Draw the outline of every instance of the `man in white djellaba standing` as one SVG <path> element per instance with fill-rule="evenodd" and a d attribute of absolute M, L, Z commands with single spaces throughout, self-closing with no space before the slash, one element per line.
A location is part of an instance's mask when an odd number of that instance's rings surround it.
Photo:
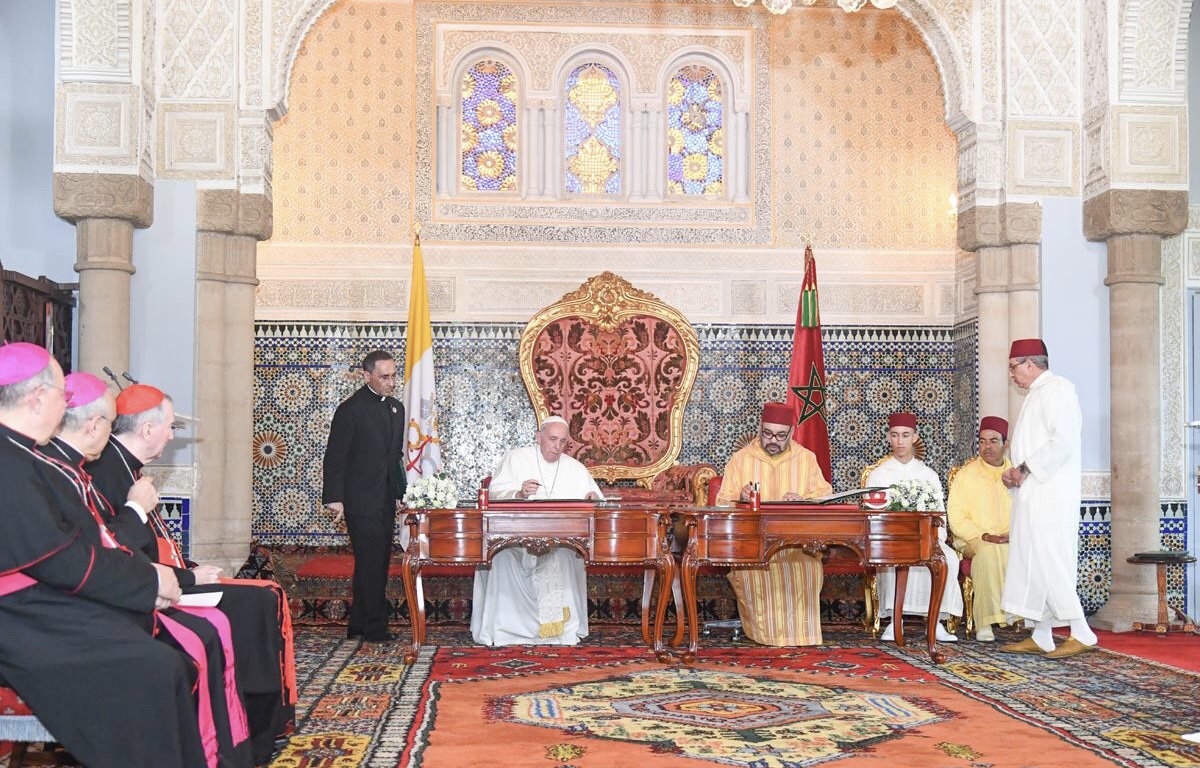
<path fill-rule="evenodd" d="M 899 412 L 889 415 L 888 441 L 893 455 L 871 472 L 867 481 L 868 487 L 889 486 L 905 480 L 920 480 L 935 487 L 938 501 L 937 510 L 945 511 L 942 483 L 937 474 L 914 455 L 917 435 L 917 421 L 914 414 Z M 939 642 L 956 642 L 958 638 L 944 627 L 942 621 L 950 615 L 961 616 L 963 612 L 963 599 L 957 580 L 959 557 L 946 542 L 946 527 L 938 527 L 939 542 L 946 560 L 947 574 L 935 636 Z M 932 588 L 932 575 L 926 566 L 914 566 L 909 568 L 902 610 L 903 614 L 927 616 Z M 887 567 L 878 569 L 877 578 L 880 617 L 888 618 L 893 611 L 896 584 L 895 567 Z M 895 641 L 894 618 L 880 636 L 881 641 Z"/>
<path fill-rule="evenodd" d="M 1010 379 L 1027 393 L 1014 427 L 1009 449 L 1012 466 L 1001 478 L 1013 495 L 1009 558 L 1001 605 L 1004 611 L 1035 623 L 1031 638 L 1001 647 L 1004 652 L 1042 655 L 1048 658 L 1065 658 L 1093 650 L 1099 641 L 1087 622 L 1077 591 L 1079 520 L 1082 474 L 1082 415 L 1074 384 L 1048 370 L 1048 352 L 1041 338 L 1012 341 L 1008 366 Z M 1070 624 L 1070 637 L 1055 649 L 1051 628 Z"/>
<path fill-rule="evenodd" d="M 555 547 L 543 555 L 535 555 L 522 547 L 509 547 L 495 554 L 489 567 L 477 568 L 474 582 L 471 630 L 475 643 L 491 646 L 519 644 L 575 645 L 588 634 L 586 571 L 582 558 L 568 547 Z M 602 493 L 585 466 L 563 452 L 569 438 L 567 421 L 558 416 L 547 417 L 538 429 L 534 445 L 513 449 L 504 454 L 488 488 L 492 499 L 567 500 L 571 499 L 602 500 Z"/>

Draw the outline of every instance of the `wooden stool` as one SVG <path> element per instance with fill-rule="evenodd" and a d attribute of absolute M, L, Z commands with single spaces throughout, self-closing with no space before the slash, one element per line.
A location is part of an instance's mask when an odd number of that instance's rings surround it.
<path fill-rule="evenodd" d="M 1196 631 L 1195 622 L 1182 611 L 1168 604 L 1167 599 L 1166 578 L 1168 565 L 1184 565 L 1196 562 L 1196 558 L 1185 551 L 1174 552 L 1173 551 L 1138 553 L 1127 558 L 1127 563 L 1138 564 L 1154 564 L 1157 570 L 1158 614 L 1154 628 L 1159 637 L 1164 637 L 1171 628 L 1174 620 L 1171 616 L 1171 610 L 1175 614 L 1184 632 L 1194 633 Z M 1132 629 L 1139 631 L 1148 626 L 1140 622 L 1135 622 Z"/>

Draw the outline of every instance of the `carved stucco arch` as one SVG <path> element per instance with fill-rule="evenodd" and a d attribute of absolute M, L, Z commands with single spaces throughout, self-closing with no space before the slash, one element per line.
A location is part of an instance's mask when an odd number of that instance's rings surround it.
<path fill-rule="evenodd" d="M 962 117 L 975 118 L 971 87 L 960 44 L 954 39 L 944 17 L 926 0 L 900 0 L 897 10 L 913 24 L 933 56 L 943 85 L 944 113 L 948 124 Z M 268 81 L 272 84 L 272 91 L 267 101 L 270 106 L 269 111 L 276 120 L 286 114 L 292 69 L 302 43 L 318 20 L 334 5 L 337 0 L 302 0 L 273 57 L 272 68 Z M 296 0 L 270 0 L 273 19 L 276 13 L 284 12 Z"/>

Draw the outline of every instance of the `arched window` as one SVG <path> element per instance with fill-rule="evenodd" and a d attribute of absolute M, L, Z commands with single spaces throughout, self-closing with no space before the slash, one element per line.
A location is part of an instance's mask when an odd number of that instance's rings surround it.
<path fill-rule="evenodd" d="M 516 76 L 506 65 L 498 61 L 487 59 L 479 62 L 466 71 L 462 80 L 460 121 L 461 159 L 460 185 L 463 190 L 488 192 L 517 190 L 518 146 L 518 119 L 517 115 L 518 85 Z"/>
<path fill-rule="evenodd" d="M 669 80 L 667 97 L 667 191 L 669 195 L 699 195 L 724 196 L 724 105 L 722 84 L 716 73 L 704 65 L 692 64 L 682 68 Z"/>
<path fill-rule="evenodd" d="M 596 62 L 578 66 L 568 77 L 565 85 L 564 134 L 564 180 L 566 192 L 575 194 L 620 195 L 622 186 L 621 171 L 622 140 L 621 135 L 621 84 L 619 78 L 608 68 Z"/>

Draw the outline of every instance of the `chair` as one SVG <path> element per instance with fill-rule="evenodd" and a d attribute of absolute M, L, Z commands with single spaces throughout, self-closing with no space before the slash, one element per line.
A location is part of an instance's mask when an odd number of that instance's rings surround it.
<path fill-rule="evenodd" d="M 8 759 L 8 768 L 16 768 L 36 764 L 56 764 L 52 757 L 40 755 L 35 759 L 26 760 L 26 751 L 29 743 L 53 743 L 55 739 L 13 689 L 0 684 L 0 742 L 12 742 L 13 747 Z"/>
<path fill-rule="evenodd" d="M 683 416 L 699 365 L 699 343 L 693 327 L 678 311 L 611 272 L 603 272 L 536 314 L 523 329 L 519 346 L 520 371 L 539 423 L 549 415 L 560 415 L 568 422 L 569 442 L 567 452 L 588 467 L 608 497 L 703 504 L 707 497 L 707 481 L 718 472 L 709 464 L 681 465 L 676 462 L 683 444 Z M 614 483 L 631 480 L 636 486 L 613 488 Z"/>
<path fill-rule="evenodd" d="M 963 593 L 966 632 L 970 634 L 974 632 L 973 603 L 974 594 L 973 583 L 970 576 L 970 560 L 962 556 L 962 543 L 954 539 L 952 532 L 948 531 L 947 538 L 960 556 L 958 579 Z M 881 625 L 878 600 L 878 589 L 875 576 L 871 575 L 871 604 L 874 612 L 873 627 L 874 634 L 878 635 Z M 866 487 L 871 473 L 889 459 L 891 455 L 886 455 L 863 468 L 860 478 L 860 485 Z M 914 443 L 914 456 L 923 461 L 926 454 L 926 447 L 919 435 Z M 946 621 L 948 632 L 956 633 L 959 617 L 951 616 Z M 947 477 L 946 489 L 947 493 L 951 482 L 962 465 L 952 467 Z"/>
<path fill-rule="evenodd" d="M 974 597 L 974 584 L 971 574 L 971 559 L 964 554 L 966 542 L 956 536 L 948 526 L 947 537 L 955 551 L 959 554 L 960 562 L 958 577 L 963 596 L 965 629 L 968 636 L 973 636 L 975 629 L 975 621 L 973 613 Z M 952 467 L 947 476 L 946 489 L 948 496 L 950 486 L 963 464 Z M 947 622 L 949 631 L 954 632 L 957 617 L 950 617 Z"/>

